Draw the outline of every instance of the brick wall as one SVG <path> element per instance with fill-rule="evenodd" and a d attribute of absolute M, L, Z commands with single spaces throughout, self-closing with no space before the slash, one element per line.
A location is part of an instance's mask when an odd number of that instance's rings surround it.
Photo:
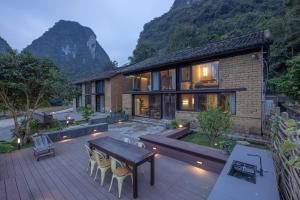
<path fill-rule="evenodd" d="M 110 112 L 111 108 L 111 84 L 110 79 L 106 79 L 104 84 L 105 88 L 104 95 L 105 93 L 105 112 Z"/>
<path fill-rule="evenodd" d="M 263 75 L 262 62 L 262 52 L 257 52 L 231 57 L 219 59 L 219 75 L 220 79 L 219 83 L 219 87 L 224 89 L 237 88 L 246 88 L 246 91 L 242 91 L 236 92 L 236 115 L 233 116 L 233 129 L 240 132 L 247 133 L 261 133 L 261 123 L 262 101 L 262 85 L 263 87 L 262 79 Z M 176 118 L 188 121 L 187 120 L 191 121 L 192 127 L 196 127 L 197 124 L 196 121 L 197 112 L 176 111 Z M 252 57 L 255 53 L 258 57 Z"/>
<path fill-rule="evenodd" d="M 122 109 L 122 94 L 127 92 L 130 88 L 130 79 L 122 75 L 119 75 L 115 76 L 110 79 L 111 83 L 111 97 L 112 95 L 111 102 L 111 108 L 113 112 L 121 111 Z"/>
<path fill-rule="evenodd" d="M 122 109 L 127 115 L 131 116 L 132 114 L 132 94 L 123 94 L 122 97 Z"/>

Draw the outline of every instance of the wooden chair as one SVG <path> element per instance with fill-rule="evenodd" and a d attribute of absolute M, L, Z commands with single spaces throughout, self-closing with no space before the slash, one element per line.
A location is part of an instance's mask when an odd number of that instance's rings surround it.
<path fill-rule="evenodd" d="M 97 168 L 94 180 L 98 179 L 97 178 L 98 172 L 100 169 L 101 173 L 101 186 L 102 186 L 104 181 L 107 170 L 111 168 L 111 163 L 110 159 L 107 159 L 105 154 L 103 154 L 103 153 L 96 150 L 94 152 L 93 150 L 95 161 L 96 159 L 97 167 Z"/>
<path fill-rule="evenodd" d="M 120 199 L 121 195 L 121 194 L 123 183 L 126 178 L 126 177 L 131 176 L 132 184 L 133 182 L 133 175 L 129 168 L 123 163 L 112 157 L 111 158 L 111 169 L 113 174 L 112 176 L 111 183 L 109 189 L 109 193 L 111 190 L 111 189 L 113 182 L 114 179 L 117 179 L 118 185 L 118 196 Z"/>
<path fill-rule="evenodd" d="M 55 156 L 55 149 L 54 144 L 51 140 L 47 134 L 35 134 L 37 135 L 33 135 L 32 138 L 34 143 L 33 152 L 34 150 L 34 155 L 36 158 L 38 162 L 40 158 L 40 157 L 47 156 L 47 155 L 51 155 Z"/>
<path fill-rule="evenodd" d="M 85 144 L 85 148 L 88 154 L 89 158 L 87 171 L 91 170 L 90 171 L 90 176 L 92 176 L 94 169 L 94 167 L 96 163 L 93 153 L 93 150 L 91 149 L 90 148 L 87 144 Z"/>

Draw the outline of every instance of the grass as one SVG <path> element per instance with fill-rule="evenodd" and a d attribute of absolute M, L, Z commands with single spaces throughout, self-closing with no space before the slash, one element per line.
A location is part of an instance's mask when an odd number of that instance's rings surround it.
<path fill-rule="evenodd" d="M 181 140 L 189 142 L 196 144 L 205 146 L 209 146 L 209 140 L 206 134 L 196 133 L 192 133 L 181 139 Z M 217 138 L 214 145 L 211 147 L 218 149 L 220 149 L 220 143 L 222 143 L 224 141 L 228 143 L 230 147 L 229 150 L 231 151 L 235 145 L 236 143 L 236 141 L 222 136 L 218 138 Z M 249 146 L 264 149 L 268 149 L 268 147 L 266 145 L 254 143 L 251 142 Z"/>
<path fill-rule="evenodd" d="M 7 153 L 17 150 L 18 148 L 17 140 L 16 139 L 11 142 L 9 143 L 0 143 L 0 153 Z M 33 143 L 30 139 L 28 143 L 22 145 L 21 149 L 28 148 L 33 146 Z"/>

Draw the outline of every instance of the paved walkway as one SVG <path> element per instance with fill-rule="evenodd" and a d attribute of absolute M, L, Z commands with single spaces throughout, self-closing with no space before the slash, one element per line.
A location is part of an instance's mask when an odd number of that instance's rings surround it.
<path fill-rule="evenodd" d="M 12 139 L 12 134 L 11 129 L 15 128 L 14 127 L 14 120 L 10 118 L 11 119 L 6 119 L 0 120 L 0 141 L 11 141 Z"/>

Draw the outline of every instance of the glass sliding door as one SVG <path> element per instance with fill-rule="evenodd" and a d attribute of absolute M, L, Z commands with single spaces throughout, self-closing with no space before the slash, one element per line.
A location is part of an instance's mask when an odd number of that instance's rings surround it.
<path fill-rule="evenodd" d="M 175 118 L 176 104 L 176 95 L 174 94 L 163 94 L 163 118 L 166 119 L 173 119 Z"/>
<path fill-rule="evenodd" d="M 134 112 L 135 116 L 149 117 L 149 95 L 135 95 L 134 98 Z"/>
<path fill-rule="evenodd" d="M 160 119 L 161 117 L 161 95 L 150 95 L 149 98 L 149 117 L 152 118 Z"/>
<path fill-rule="evenodd" d="M 104 95 L 96 95 L 96 111 L 99 112 L 105 112 L 105 104 L 104 100 L 104 98 L 105 100 Z"/>

